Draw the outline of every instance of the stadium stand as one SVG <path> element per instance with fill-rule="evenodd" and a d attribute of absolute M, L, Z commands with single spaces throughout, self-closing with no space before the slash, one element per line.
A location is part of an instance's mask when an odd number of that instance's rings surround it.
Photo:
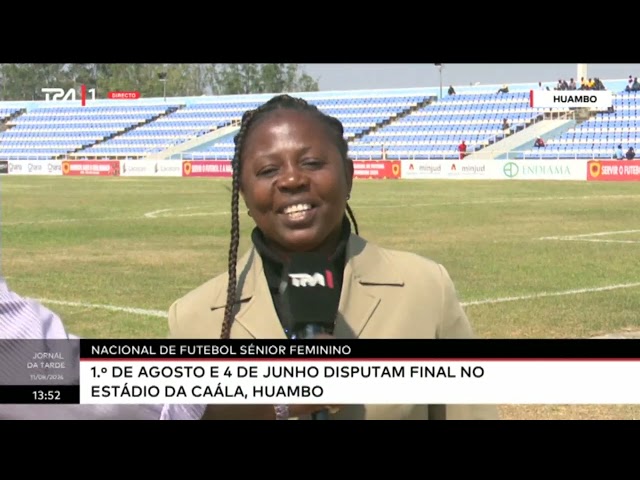
<path fill-rule="evenodd" d="M 12 108 L 0 107 L 0 122 L 4 123 L 9 121 L 16 116 L 24 112 L 24 110 L 19 108 Z"/>
<path fill-rule="evenodd" d="M 391 123 L 354 140 L 350 149 L 355 158 L 368 157 L 377 159 L 384 145 L 388 158 L 458 158 L 457 146 L 464 140 L 468 147 L 467 153 L 476 151 L 487 145 L 497 142 L 509 133 L 522 130 L 534 122 L 543 120 L 544 116 L 543 111 L 529 107 L 529 92 L 461 94 L 448 96 L 439 101 L 415 110 Z M 502 128 L 503 118 L 508 120 L 510 127 L 508 132 L 504 132 Z"/>
<path fill-rule="evenodd" d="M 389 95 L 379 94 L 375 97 L 358 97 L 356 91 L 353 98 L 317 98 L 311 100 L 320 110 L 339 119 L 344 124 L 344 132 L 346 140 L 352 140 L 384 126 L 389 125 L 413 111 L 433 101 L 435 97 L 420 95 Z M 188 158 L 201 158 L 206 155 L 210 158 L 220 159 L 224 158 L 229 159 L 233 156 L 234 150 L 233 140 L 229 138 L 218 142 L 214 143 L 192 154 Z M 246 108 L 244 107 L 233 112 L 238 118 Z M 381 155 L 379 146 L 376 155 Z"/>
<path fill-rule="evenodd" d="M 84 108 L 71 101 L 66 104 L 46 102 L 0 102 L 0 159 L 100 158 L 139 158 L 157 155 L 221 128 L 236 125 L 244 111 L 266 101 L 272 95 L 238 95 L 234 96 L 158 99 L 121 100 L 97 100 Z M 488 146 L 497 147 L 508 137 L 544 123 L 550 118 L 547 112 L 530 108 L 528 102 L 528 90 L 540 87 L 536 84 L 510 85 L 510 93 L 496 93 L 500 85 L 456 87 L 458 93 L 439 99 L 438 88 L 405 89 L 341 92 L 312 92 L 299 94 L 325 112 L 335 116 L 343 122 L 353 159 L 379 159 L 384 146 L 387 158 L 458 158 L 457 146 L 463 139 L 477 158 Z M 624 80 L 604 81 L 605 86 L 615 92 L 613 113 L 590 112 L 569 129 L 555 131 L 545 139 L 547 147 L 543 149 L 523 148 L 509 150 L 503 158 L 610 158 L 616 145 L 636 146 L 640 115 L 635 92 L 624 92 Z M 233 140 L 231 134 L 174 155 L 170 158 L 188 158 L 230 159 L 233 154 Z M 506 118 L 511 127 L 503 132 L 502 122 Z"/>
<path fill-rule="evenodd" d="M 600 112 L 559 136 L 546 140 L 546 147 L 542 149 L 536 149 L 532 148 L 517 155 L 518 159 L 533 159 L 576 158 L 580 159 L 601 158 L 612 158 L 614 152 L 617 145 L 622 144 L 625 150 L 630 146 L 636 147 L 640 138 L 640 107 L 638 101 L 638 92 L 630 92 L 622 91 L 613 98 L 613 112 Z"/>
<path fill-rule="evenodd" d="M 5 130 L 0 133 L 0 158 L 50 159 L 63 157 L 119 136 L 177 110 L 178 105 L 137 105 L 117 104 L 112 106 L 92 106 L 88 107 L 66 106 L 44 106 L 13 116 L 9 120 L 4 122 Z M 109 155 L 127 154 L 126 151 L 115 144 L 110 150 Z"/>
<path fill-rule="evenodd" d="M 163 117 L 94 146 L 80 152 L 92 156 L 110 155 L 113 151 L 119 151 L 130 157 L 136 157 L 154 154 L 188 141 L 193 138 L 200 136 L 237 121 L 247 109 L 255 108 L 259 102 L 231 101 L 222 100 L 216 102 L 191 104 Z"/>

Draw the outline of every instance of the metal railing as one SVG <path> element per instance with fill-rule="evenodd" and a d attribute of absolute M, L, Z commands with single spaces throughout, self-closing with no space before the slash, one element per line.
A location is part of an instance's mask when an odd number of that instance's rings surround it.
<path fill-rule="evenodd" d="M 93 161 L 122 160 L 152 161 L 165 160 L 179 161 L 192 160 L 232 160 L 233 155 L 210 151 L 212 152 L 186 153 L 173 154 L 170 159 L 156 154 L 142 155 L 90 155 L 78 154 L 66 156 L 57 156 L 33 154 L 19 154 L 13 155 L 0 153 L 0 160 L 46 161 L 57 160 L 89 160 Z M 521 151 L 499 151 L 493 150 L 489 156 L 497 161 L 510 160 L 556 160 L 612 159 L 612 155 L 597 153 L 573 153 L 551 152 L 541 148 L 540 152 L 531 150 Z M 422 153 L 408 152 L 397 152 L 386 155 L 385 160 L 400 160 L 404 161 L 425 160 L 455 160 L 460 158 L 459 152 L 455 151 L 443 153 Z M 383 159 L 381 153 L 372 153 L 370 154 L 354 154 L 349 156 L 354 160 L 370 161 Z M 473 154 L 479 160 L 488 160 L 482 157 L 482 150 L 475 152 L 467 152 L 467 157 Z M 467 158 L 464 160 L 471 162 L 473 158 Z"/>
<path fill-rule="evenodd" d="M 529 150 L 525 151 L 498 151 L 494 150 L 488 155 L 483 158 L 481 150 L 477 152 L 468 152 L 464 161 L 473 162 L 475 158 L 469 158 L 472 153 L 477 161 L 485 161 L 489 159 L 493 159 L 497 161 L 512 160 L 564 160 L 605 159 L 611 159 L 611 155 L 595 153 L 577 153 L 547 152 L 537 152 Z M 455 160 L 460 159 L 460 153 L 456 152 L 437 154 L 417 154 L 413 153 L 401 154 L 386 154 L 386 160 L 401 160 L 405 161 L 422 160 Z M 349 156 L 354 160 L 377 160 L 381 159 L 381 155 L 354 155 Z"/>

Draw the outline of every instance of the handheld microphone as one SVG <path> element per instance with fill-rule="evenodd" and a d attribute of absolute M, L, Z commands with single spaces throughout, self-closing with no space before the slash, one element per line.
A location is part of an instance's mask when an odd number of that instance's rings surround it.
<path fill-rule="evenodd" d="M 298 339 L 307 339 L 323 333 L 328 334 L 333 332 L 340 299 L 340 290 L 336 284 L 332 266 L 326 255 L 314 253 L 293 254 L 283 280 L 284 291 L 282 297 L 288 317 L 289 324 L 293 338 Z M 328 412 L 325 410 L 312 415 L 313 420 L 329 420 Z"/>

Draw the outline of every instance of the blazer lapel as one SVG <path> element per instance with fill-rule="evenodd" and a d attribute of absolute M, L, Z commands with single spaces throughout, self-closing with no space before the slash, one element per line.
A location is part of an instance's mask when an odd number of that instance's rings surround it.
<path fill-rule="evenodd" d="M 339 338 L 358 338 L 384 298 L 381 289 L 370 288 L 376 286 L 403 286 L 404 282 L 393 265 L 376 245 L 367 242 L 358 236 L 352 234 L 347 245 L 346 264 L 334 335 Z M 286 335 L 276 312 L 263 268 L 262 260 L 255 248 L 251 248 L 238 262 L 238 283 L 239 301 L 237 302 L 235 323 L 243 328 L 248 336 L 258 339 L 287 339 Z M 224 308 L 226 301 L 226 290 L 214 302 L 212 309 Z"/>
<path fill-rule="evenodd" d="M 337 321 L 334 335 L 339 338 L 357 338 L 362 332 L 383 299 L 379 289 L 375 290 L 369 287 L 377 285 L 403 286 L 404 282 L 398 275 L 395 268 L 381 253 L 378 247 L 365 241 L 357 235 L 351 235 L 347 248 L 346 264 Z"/>
<path fill-rule="evenodd" d="M 238 283 L 239 301 L 237 302 L 235 323 L 245 329 L 249 336 L 258 339 L 287 339 L 286 335 L 276 312 L 263 268 L 262 260 L 255 248 L 251 248 L 238 263 Z M 226 291 L 215 303 L 213 308 L 224 308 L 226 301 Z"/>

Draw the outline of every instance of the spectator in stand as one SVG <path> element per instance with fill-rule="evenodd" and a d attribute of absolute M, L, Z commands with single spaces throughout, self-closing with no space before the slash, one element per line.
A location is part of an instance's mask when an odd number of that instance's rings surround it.
<path fill-rule="evenodd" d="M 504 84 L 502 88 L 497 91 L 498 94 L 503 93 L 509 93 L 509 90 L 508 85 Z"/>
<path fill-rule="evenodd" d="M 575 80 L 572 78 L 571 78 L 568 86 L 568 90 L 576 90 L 577 87 L 576 84 Z"/>
<path fill-rule="evenodd" d="M 567 80 L 559 79 L 558 83 L 555 89 L 556 90 L 562 90 L 562 91 L 570 89 L 569 88 L 569 84 L 565 81 Z"/>
<path fill-rule="evenodd" d="M 632 91 L 640 91 L 640 84 L 637 77 L 634 77 L 632 80 L 630 77 L 630 82 L 625 89 L 625 90 L 629 92 Z"/>
<path fill-rule="evenodd" d="M 456 92 L 453 86 L 451 84 L 448 90 L 448 95 L 455 95 L 456 93 Z"/>
<path fill-rule="evenodd" d="M 510 125 L 507 118 L 504 118 L 502 124 L 502 128 L 503 132 L 506 136 L 507 133 L 509 133 L 510 127 Z"/>
<path fill-rule="evenodd" d="M 633 160 L 635 157 L 635 153 L 634 148 L 630 146 L 625 155 L 628 161 L 629 160 Z"/>
<path fill-rule="evenodd" d="M 606 88 L 601 80 L 597 77 L 595 78 L 594 79 L 594 90 L 603 91 L 607 90 L 606 89 Z"/>
<path fill-rule="evenodd" d="M 537 137 L 535 141 L 533 146 L 536 148 L 542 148 L 546 147 L 546 145 L 544 141 L 541 137 Z"/>
<path fill-rule="evenodd" d="M 620 143 L 617 147 L 617 148 L 614 153 L 614 158 L 618 160 L 621 160 L 625 158 L 621 144 Z"/>
<path fill-rule="evenodd" d="M 467 146 L 464 140 L 459 144 L 458 148 L 459 154 L 459 159 L 463 159 L 466 156 Z"/>

